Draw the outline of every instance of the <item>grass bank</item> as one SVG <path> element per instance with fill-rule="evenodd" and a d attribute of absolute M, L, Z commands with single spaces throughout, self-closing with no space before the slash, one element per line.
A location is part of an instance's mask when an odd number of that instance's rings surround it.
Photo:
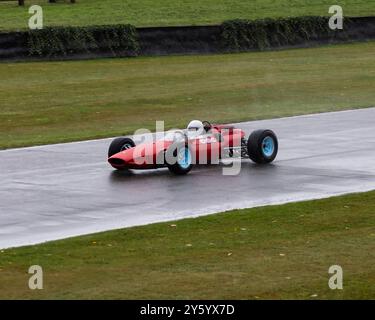
<path fill-rule="evenodd" d="M 29 16 L 28 9 L 32 4 L 38 4 L 42 6 L 44 11 L 44 22 L 46 26 L 65 25 L 81 26 L 97 24 L 120 24 L 129 23 L 138 26 L 200 25 L 217 24 L 225 20 L 239 18 L 248 19 L 271 18 L 310 15 L 326 16 L 331 5 L 338 4 L 342 6 L 346 16 L 358 16 L 375 15 L 375 6 L 371 1 L 361 0 L 348 0 L 344 1 L 318 0 L 311 1 L 305 0 L 263 0 L 259 1 L 255 0 L 207 0 L 203 1 L 187 0 L 113 0 L 109 1 L 95 0 L 80 0 L 72 6 L 68 1 L 49 5 L 47 0 L 26 0 L 24 8 L 18 6 L 16 1 L 6 1 L 0 0 L 0 30 L 18 30 L 27 28 Z"/>
<path fill-rule="evenodd" d="M 121 59 L 108 59 L 85 61 L 21 63 L 0 63 L 0 148 L 4 148 L 105 137 L 131 133 L 140 128 L 155 129 L 155 120 L 164 120 L 167 127 L 185 127 L 190 119 L 201 118 L 216 122 L 229 122 L 321 112 L 373 106 L 375 99 L 375 62 L 374 58 L 375 42 L 370 42 L 308 49 L 221 55 L 160 57 Z"/>

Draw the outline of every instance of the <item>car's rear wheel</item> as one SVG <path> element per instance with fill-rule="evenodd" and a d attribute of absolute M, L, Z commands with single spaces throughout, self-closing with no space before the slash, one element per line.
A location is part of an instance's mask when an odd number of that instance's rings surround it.
<path fill-rule="evenodd" d="M 124 151 L 131 148 L 135 147 L 135 144 L 133 140 L 129 138 L 124 137 L 121 137 L 114 139 L 110 145 L 108 152 L 108 157 L 110 157 L 119 152 Z"/>
<path fill-rule="evenodd" d="M 169 170 L 173 173 L 177 175 L 184 175 L 188 173 L 192 168 L 193 164 L 192 153 L 187 144 L 185 143 L 178 144 L 172 144 L 168 149 L 165 155 L 166 157 L 166 163 Z"/>
<path fill-rule="evenodd" d="M 250 159 L 255 162 L 259 164 L 264 164 L 272 162 L 276 157 L 278 150 L 278 140 L 276 134 L 271 130 L 266 130 L 260 129 L 262 130 L 257 130 L 252 133 L 249 137 L 247 144 L 248 154 Z"/>

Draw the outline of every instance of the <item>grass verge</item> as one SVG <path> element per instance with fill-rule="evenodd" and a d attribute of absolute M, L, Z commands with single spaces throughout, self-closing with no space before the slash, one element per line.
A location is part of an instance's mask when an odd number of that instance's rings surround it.
<path fill-rule="evenodd" d="M 207 0 L 203 1 L 187 0 L 113 0 L 109 1 L 97 0 L 80 0 L 74 5 L 69 4 L 69 1 L 52 4 L 48 4 L 47 0 L 26 0 L 24 8 L 18 6 L 16 1 L 6 1 L 0 0 L 0 30 L 9 30 L 26 29 L 29 17 L 28 8 L 33 4 L 38 4 L 42 6 L 44 11 L 44 25 L 49 26 L 61 25 L 80 26 L 96 24 L 98 25 L 111 23 L 116 24 L 130 23 L 139 26 L 197 25 L 218 24 L 225 20 L 238 18 L 251 19 L 314 15 L 324 16 L 328 15 L 328 8 L 332 5 L 338 4 L 342 6 L 346 16 L 363 16 L 375 14 L 375 6 L 371 1 L 361 0 L 348 0 L 344 1 L 330 0 L 316 0 L 312 1 L 304 0 L 263 0 L 259 1 L 237 0 Z"/>
<path fill-rule="evenodd" d="M 0 299 L 7 299 L 72 299 L 258 299 L 311 299 L 374 299 L 375 293 L 375 192 L 370 192 L 320 200 L 234 211 L 193 219 L 187 219 L 171 223 L 162 223 L 73 238 L 34 246 L 4 250 L 0 251 Z M 29 265 L 38 264 L 44 268 L 44 290 L 32 291 L 27 288 Z M 340 265 L 344 271 L 344 290 L 330 290 L 328 286 L 328 268 L 332 265 Z"/>
<path fill-rule="evenodd" d="M 106 137 L 132 133 L 139 128 L 155 129 L 155 120 L 164 120 L 167 128 L 185 127 L 189 120 L 196 118 L 206 119 L 215 122 L 229 122 L 286 116 L 373 106 L 375 99 L 375 62 L 374 58 L 375 42 L 368 42 L 307 49 L 220 55 L 163 57 L 123 59 L 108 59 L 83 61 L 21 63 L 0 63 L 0 148 L 5 148 Z"/>

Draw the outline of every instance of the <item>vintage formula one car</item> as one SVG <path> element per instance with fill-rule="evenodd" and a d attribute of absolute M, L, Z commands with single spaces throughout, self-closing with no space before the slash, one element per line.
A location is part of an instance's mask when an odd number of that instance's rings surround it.
<path fill-rule="evenodd" d="M 120 137 L 113 140 L 108 151 L 108 161 L 114 168 L 119 170 L 136 169 L 153 169 L 167 166 L 172 173 L 180 175 L 188 173 L 194 165 L 205 164 L 217 164 L 221 159 L 237 157 L 240 158 L 249 158 L 256 163 L 261 164 L 266 164 L 272 162 L 276 157 L 278 150 L 278 140 L 274 132 L 270 130 L 256 130 L 246 139 L 244 131 L 235 127 L 226 125 L 211 124 L 207 121 L 192 120 L 189 124 L 186 131 L 178 130 L 169 132 L 160 139 L 141 143 L 136 146 L 133 140 L 127 137 Z"/>

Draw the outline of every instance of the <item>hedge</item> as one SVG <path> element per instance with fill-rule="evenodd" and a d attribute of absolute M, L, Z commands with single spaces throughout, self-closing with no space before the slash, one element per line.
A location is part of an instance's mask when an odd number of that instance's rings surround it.
<path fill-rule="evenodd" d="M 237 20 L 225 21 L 222 25 L 222 34 L 221 34 L 223 49 L 233 51 L 245 51 L 249 49 L 256 49 L 263 50 L 267 48 L 288 45 L 292 45 L 319 38 L 333 36 L 334 32 L 328 28 L 328 18 L 324 17 L 309 16 L 305 17 L 288 18 L 276 19 L 265 19 L 252 21 L 248 20 Z"/>
<path fill-rule="evenodd" d="M 134 56 L 138 55 L 139 47 L 136 28 L 131 25 L 114 25 L 112 26 L 69 27 L 49 27 L 39 30 L 31 30 L 28 34 L 28 50 L 30 55 L 35 56 L 53 57 L 60 56 L 66 56 L 71 54 L 88 53 L 99 51 L 110 51 L 114 56 L 119 55 Z"/>

